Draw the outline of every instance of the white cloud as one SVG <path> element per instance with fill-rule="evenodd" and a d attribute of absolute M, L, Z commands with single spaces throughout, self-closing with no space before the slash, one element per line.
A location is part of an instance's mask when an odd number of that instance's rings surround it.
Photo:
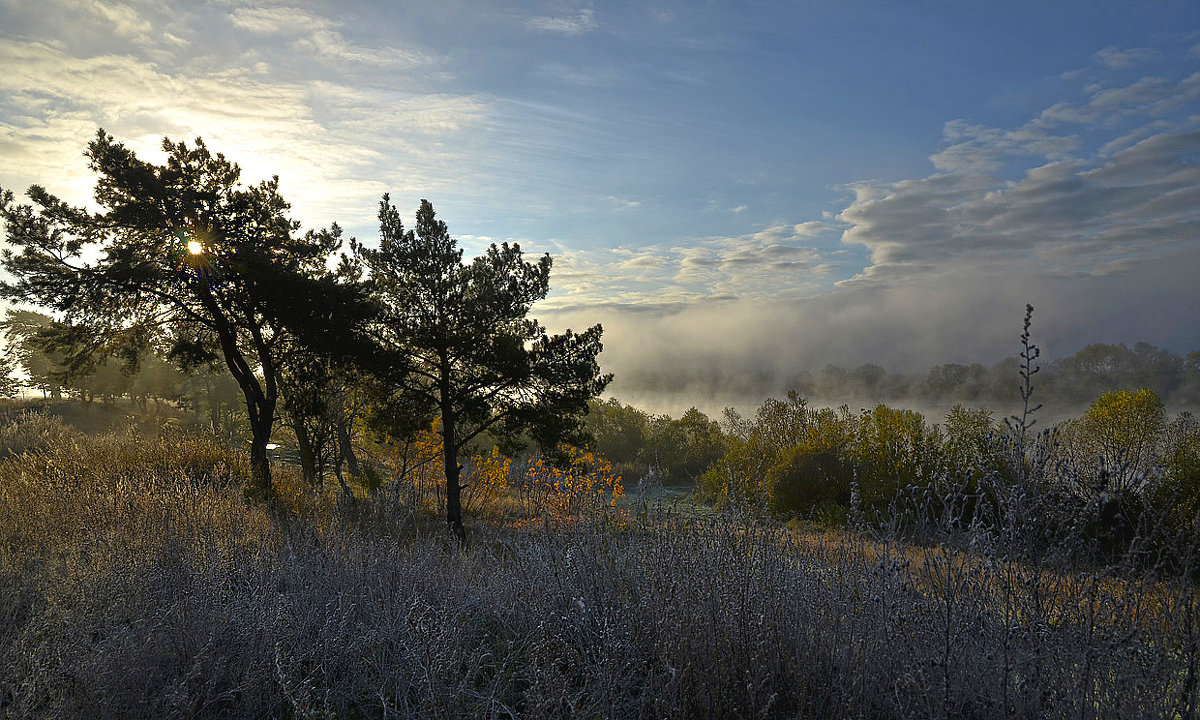
<path fill-rule="evenodd" d="M 1158 117 L 1191 103 L 1200 98 L 1200 72 L 1175 82 L 1163 77 L 1149 76 L 1143 77 L 1127 85 L 1116 87 L 1097 86 L 1088 90 L 1089 96 L 1085 103 L 1059 102 L 1044 110 L 1034 124 L 1046 127 L 1052 127 L 1060 123 L 1097 124 L 1110 127 L 1127 118 L 1139 116 Z"/>
<path fill-rule="evenodd" d="M 865 245 L 873 261 L 853 282 L 936 275 L 1037 260 L 1038 273 L 1092 273 L 1115 257 L 1149 257 L 1170 249 L 1200 249 L 1196 230 L 1200 223 L 1200 166 L 1193 160 L 1200 151 L 1200 130 L 1177 129 L 1155 133 L 1106 157 L 1054 161 L 1029 167 L 1016 181 L 974 172 L 942 173 L 887 185 L 865 184 L 858 186 L 855 200 L 839 216 L 851 226 L 843 235 L 843 243 Z"/>
<path fill-rule="evenodd" d="M 228 17 L 235 27 L 263 36 L 279 36 L 293 39 L 292 46 L 295 50 L 327 59 L 381 67 L 415 67 L 432 64 L 432 58 L 423 53 L 389 47 L 379 48 L 365 47 L 348 41 L 339 30 L 341 23 L 292 7 L 236 8 Z"/>
<path fill-rule="evenodd" d="M 596 30 L 599 26 L 596 20 L 592 9 L 584 8 L 570 15 L 552 16 L 536 16 L 527 20 L 526 24 L 530 29 L 541 32 L 547 32 L 571 36 L 582 34 Z"/>
<path fill-rule="evenodd" d="M 1006 158 L 1013 156 L 1035 156 L 1050 160 L 1059 160 L 1069 157 L 1080 145 L 1079 138 L 1068 135 L 1052 135 L 1035 123 L 1030 123 L 1015 129 L 1007 130 L 982 126 L 959 120 L 947 122 L 943 130 L 943 137 L 948 144 L 930 158 L 936 170 L 947 172 L 991 172 L 1001 168 Z"/>
<path fill-rule="evenodd" d="M 642 203 L 639 201 L 616 197 L 609 195 L 606 199 L 616 211 L 635 209 L 641 207 Z"/>
<path fill-rule="evenodd" d="M 1115 46 L 1108 46 L 1097 52 L 1094 57 L 1099 64 L 1107 68 L 1114 69 L 1128 67 L 1146 62 L 1159 56 L 1158 51 L 1148 48 L 1127 48 L 1123 49 Z"/>
<path fill-rule="evenodd" d="M 335 25 L 332 21 L 295 7 L 276 6 L 278 7 L 244 7 L 234 9 L 230 14 L 230 21 L 237 27 L 262 35 L 296 35 L 313 33 L 332 29 Z"/>
<path fill-rule="evenodd" d="M 820 233 L 831 229 L 830 225 L 824 222 L 816 221 L 807 221 L 793 225 L 792 230 L 797 237 L 812 237 Z"/>
<path fill-rule="evenodd" d="M 1016 128 L 998 128 L 957 120 L 945 124 L 943 147 L 930 158 L 936 172 L 928 176 L 891 183 L 864 182 L 850 186 L 855 198 L 837 217 L 848 226 L 842 236 L 843 244 L 866 247 L 872 262 L 842 285 L 901 282 L 916 278 L 933 279 L 1019 267 L 1043 277 L 1114 274 L 1138 261 L 1151 260 L 1169 252 L 1194 252 L 1200 261 L 1200 162 L 1200 126 L 1195 117 L 1178 115 L 1200 96 L 1195 73 L 1180 80 L 1151 76 L 1117 87 L 1098 86 L 1085 89 L 1084 103 L 1060 102 Z M 1052 131 L 1060 121 L 1078 125 L 1071 135 Z M 1116 64 L 1115 50 L 1102 53 Z"/>
<path fill-rule="evenodd" d="M 740 236 L 697 238 L 681 244 L 595 250 L 563 248 L 560 257 L 565 258 L 571 271 L 564 275 L 556 269 L 552 294 L 545 307 L 564 308 L 586 305 L 621 303 L 646 307 L 716 298 L 734 299 L 796 297 L 811 295 L 830 285 L 830 275 L 839 268 L 823 253 L 806 243 L 820 222 L 797 225 L 777 225 Z"/>
<path fill-rule="evenodd" d="M 1104 144 L 1100 149 L 1098 155 L 1103 156 L 1110 155 L 1114 152 L 1128 147 L 1152 134 L 1171 128 L 1171 123 L 1163 121 L 1155 121 L 1139 127 Z"/>

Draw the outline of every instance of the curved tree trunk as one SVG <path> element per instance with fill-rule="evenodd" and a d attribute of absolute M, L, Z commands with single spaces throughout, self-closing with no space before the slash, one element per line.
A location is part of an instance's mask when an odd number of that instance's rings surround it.
<path fill-rule="evenodd" d="M 270 439 L 273 417 L 273 411 L 265 412 L 254 404 L 250 413 L 250 421 L 252 436 L 250 451 L 251 475 L 251 494 L 259 499 L 265 500 L 270 498 L 273 490 L 271 476 L 270 460 L 267 446 Z"/>

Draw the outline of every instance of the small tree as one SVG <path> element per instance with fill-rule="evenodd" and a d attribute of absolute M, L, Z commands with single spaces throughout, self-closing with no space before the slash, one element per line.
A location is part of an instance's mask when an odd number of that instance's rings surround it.
<path fill-rule="evenodd" d="M 413 431 L 439 417 L 446 491 L 446 519 L 452 534 L 463 537 L 459 456 L 467 444 L 486 430 L 510 439 L 525 431 L 545 447 L 575 432 L 589 400 L 598 395 L 612 377 L 600 374 L 596 357 L 601 349 L 601 328 L 598 324 L 579 334 L 570 331 L 550 337 L 537 322 L 527 317 L 532 305 L 548 292 L 551 258 L 547 254 L 534 263 L 525 262 L 519 245 L 494 245 L 470 264 L 462 264 L 462 252 L 429 202 L 422 199 L 414 230 L 405 231 L 398 212 L 385 194 L 380 206 L 381 244 L 375 251 L 355 245 L 381 309 L 378 339 L 391 358 L 384 371 L 399 388 L 391 400 L 393 422 Z"/>
<path fill-rule="evenodd" d="M 53 318 L 47 315 L 27 310 L 9 309 L 5 319 L 0 325 L 8 344 L 6 361 L 11 365 L 19 366 L 27 376 L 28 385 L 56 399 L 61 397 L 66 370 L 63 366 L 60 358 L 46 349 L 44 339 L 53 334 L 55 322 Z"/>
<path fill-rule="evenodd" d="M 20 388 L 20 381 L 12 375 L 15 370 L 11 361 L 7 357 L 0 356 L 0 398 L 13 398 L 18 395 Z"/>
<path fill-rule="evenodd" d="M 1101 492 L 1143 491 L 1159 458 L 1160 445 L 1168 428 L 1164 403 L 1153 390 L 1144 388 L 1134 392 L 1123 390 L 1106 392 L 1096 399 L 1080 418 L 1067 426 L 1067 448 L 1080 475 L 1075 488 L 1085 495 Z"/>
<path fill-rule="evenodd" d="M 34 206 L 15 204 L 12 191 L 0 191 L 0 214 L 12 249 L 5 249 L 3 266 L 16 279 L 0 286 L 3 297 L 50 308 L 70 326 L 56 338 L 68 364 L 81 365 L 96 356 L 119 354 L 132 363 L 155 337 L 170 343 L 169 356 L 185 366 L 223 362 L 242 390 L 252 436 L 250 454 L 256 494 L 269 495 L 271 484 L 267 449 L 280 396 L 280 373 L 295 349 L 333 341 L 348 326 L 346 310 L 354 304 L 354 288 L 341 283 L 327 268 L 327 259 L 340 244 L 338 229 L 298 235 L 298 224 L 286 216 L 289 206 L 278 193 L 278 177 L 247 188 L 240 183 L 240 168 L 219 154 L 213 155 L 199 138 L 192 147 L 164 139 L 165 165 L 148 164 L 101 129 L 84 154 L 99 177 L 94 193 L 101 212 L 72 207 L 35 185 L 27 192 Z"/>

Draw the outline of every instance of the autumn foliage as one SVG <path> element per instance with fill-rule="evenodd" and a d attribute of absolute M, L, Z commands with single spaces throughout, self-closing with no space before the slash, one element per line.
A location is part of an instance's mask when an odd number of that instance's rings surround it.
<path fill-rule="evenodd" d="M 573 516 L 595 508 L 615 505 L 624 494 L 621 476 L 613 472 L 612 463 L 595 451 L 561 444 L 557 450 L 559 463 L 546 455 L 540 455 L 529 463 L 523 475 L 520 491 L 523 505 L 527 511 L 555 516 Z"/>
<path fill-rule="evenodd" d="M 517 461 L 501 453 L 498 445 L 472 454 L 464 462 L 462 488 L 463 508 L 473 514 L 495 514 L 515 509 L 524 515 L 564 517 L 579 515 L 602 506 L 612 506 L 625 494 L 621 475 L 614 471 L 612 462 L 598 451 L 563 444 L 552 453 L 538 455 L 523 461 Z M 381 438 L 374 460 L 387 470 L 382 489 L 431 508 L 440 507 L 444 497 L 444 476 L 441 471 L 442 437 L 436 420 L 429 430 L 420 431 L 407 441 L 391 437 Z"/>

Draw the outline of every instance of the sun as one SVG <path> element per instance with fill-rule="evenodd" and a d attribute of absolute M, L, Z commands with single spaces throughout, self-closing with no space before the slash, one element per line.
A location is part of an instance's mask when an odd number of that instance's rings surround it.
<path fill-rule="evenodd" d="M 192 240 L 187 243 L 187 248 L 189 253 L 193 255 L 199 255 L 204 252 L 204 248 L 202 244 L 198 241 Z"/>

